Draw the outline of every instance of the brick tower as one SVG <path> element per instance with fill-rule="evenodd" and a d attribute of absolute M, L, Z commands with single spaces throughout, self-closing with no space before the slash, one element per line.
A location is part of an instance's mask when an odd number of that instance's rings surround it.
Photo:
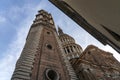
<path fill-rule="evenodd" d="M 40 10 L 36 16 L 36 17 L 31 27 L 28 35 L 26 41 L 26 43 L 21 54 L 21 55 L 18 60 L 16 64 L 16 67 L 11 79 L 12 80 L 73 80 L 71 79 L 70 79 L 69 72 L 66 66 L 69 62 L 66 60 L 62 50 L 60 42 L 55 28 L 54 22 L 52 18 L 51 14 L 50 14 L 43 10 Z"/>

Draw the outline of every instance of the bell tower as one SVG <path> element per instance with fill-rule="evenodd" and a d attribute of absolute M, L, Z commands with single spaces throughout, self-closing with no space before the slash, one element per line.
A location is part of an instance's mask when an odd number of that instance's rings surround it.
<path fill-rule="evenodd" d="M 16 64 L 16 66 L 15 70 L 11 79 L 14 80 L 70 80 L 70 78 L 68 74 L 68 72 L 66 68 L 66 64 L 62 54 L 62 48 L 60 47 L 60 43 L 55 27 L 53 19 L 51 15 L 52 14 L 50 14 L 43 10 L 40 10 L 36 16 L 36 17 L 31 27 L 28 35 L 26 41 L 26 43 L 20 57 L 19 58 Z"/>

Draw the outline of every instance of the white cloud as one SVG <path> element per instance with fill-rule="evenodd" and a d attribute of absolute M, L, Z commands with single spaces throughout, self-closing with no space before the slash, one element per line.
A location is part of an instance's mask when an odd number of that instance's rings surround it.
<path fill-rule="evenodd" d="M 27 15 L 29 16 L 26 18 L 18 24 L 17 23 L 15 28 L 17 32 L 17 33 L 14 39 L 11 43 L 10 45 L 9 43 L 9 48 L 6 48 L 8 49 L 4 52 L 4 56 L 3 56 L 1 60 L 0 58 L 1 63 L 0 64 L 0 80 L 10 80 L 11 77 L 13 73 L 15 66 L 15 64 L 17 60 L 20 55 L 25 42 L 28 31 L 30 26 L 31 26 L 34 16 L 36 12 L 36 8 L 32 6 L 25 6 L 21 9 L 27 8 L 25 7 L 28 7 L 27 10 L 25 11 L 29 11 L 28 13 Z M 17 14 L 13 15 L 16 16 L 17 19 L 18 15 Z M 33 8 L 35 9 L 31 10 L 32 8 Z M 30 9 L 30 10 L 28 10 L 28 8 Z"/>
<path fill-rule="evenodd" d="M 14 39 L 11 43 L 10 45 L 9 43 L 9 48 L 7 48 L 7 50 L 3 53 L 5 54 L 1 60 L 0 58 L 1 63 L 0 64 L 0 80 L 10 80 L 10 79 L 12 76 L 15 66 L 15 64 L 17 60 L 20 55 L 26 39 L 27 34 L 31 25 L 36 14 L 38 10 L 43 9 L 41 8 L 46 8 L 47 6 L 47 5 L 44 0 L 41 0 L 40 4 L 36 5 L 32 4 L 25 5 L 21 7 L 23 8 L 17 6 L 13 6 L 10 10 L 9 13 L 11 13 L 7 16 L 10 17 L 12 21 L 13 20 L 16 21 L 14 20 L 19 19 L 20 15 L 20 13 L 24 13 L 28 16 L 22 21 L 19 22 L 21 23 L 14 25 L 16 26 L 11 26 L 14 27 L 16 29 L 17 33 Z M 0 19 L 1 21 L 0 22 L 2 22 L 6 20 L 5 18 L 0 16 L 0 18 L 4 19 L 2 20 Z M 14 13 L 14 17 L 12 18 L 11 18 L 11 14 L 12 16 Z"/>
<path fill-rule="evenodd" d="M 4 16 L 0 15 L 0 24 L 6 21 L 6 18 Z"/>
<path fill-rule="evenodd" d="M 0 68 L 0 79 L 3 80 L 10 80 L 11 76 L 15 66 L 16 61 L 18 58 L 21 52 L 21 50 L 24 44 L 25 40 L 25 35 L 26 33 L 22 31 L 26 31 L 27 30 L 22 28 L 19 32 L 18 31 L 17 37 L 10 45 L 6 52 L 3 54 L 5 54 L 1 61 Z"/>
<path fill-rule="evenodd" d="M 20 25 L 24 27 L 21 27 L 18 31 L 17 29 L 18 32 L 15 39 L 14 40 L 9 46 L 9 47 L 5 53 L 3 54 L 5 54 L 3 58 L 1 59 L 0 70 L 0 79 L 3 80 L 10 80 L 11 77 L 14 70 L 15 64 L 19 56 L 24 45 L 26 36 L 29 28 L 25 26 L 29 26 L 27 25 L 31 23 L 29 23 L 25 22 L 28 23 L 24 25 Z M 25 20 L 28 21 L 30 20 Z"/>

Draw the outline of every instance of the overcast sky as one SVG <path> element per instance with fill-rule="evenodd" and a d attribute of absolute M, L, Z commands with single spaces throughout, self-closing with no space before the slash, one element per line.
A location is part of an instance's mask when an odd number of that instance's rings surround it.
<path fill-rule="evenodd" d="M 120 62 L 119 56 L 120 58 L 120 55 L 114 50 L 109 46 L 104 46 L 99 42 L 91 36 L 84 30 L 80 27 L 73 21 L 69 18 L 62 12 L 58 9 L 52 4 L 47 0 L 1 0 L 0 3 L 0 80 L 10 80 L 11 77 L 15 67 L 15 64 L 21 53 L 22 49 L 23 49 L 26 38 L 27 35 L 30 27 L 32 23 L 35 18 L 35 16 L 37 13 L 37 11 L 43 9 L 47 11 L 52 14 L 53 18 L 55 22 L 56 28 L 58 24 L 61 28 L 62 28 L 64 32 L 72 36 L 76 40 L 76 44 L 77 42 L 84 50 L 87 46 L 88 45 L 93 44 L 106 51 L 108 51 L 114 53 L 114 55 Z"/>

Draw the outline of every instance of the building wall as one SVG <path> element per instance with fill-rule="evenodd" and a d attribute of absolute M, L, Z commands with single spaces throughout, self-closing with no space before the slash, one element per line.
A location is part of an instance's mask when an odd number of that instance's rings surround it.
<path fill-rule="evenodd" d="M 39 38 L 41 34 L 42 27 L 38 26 L 31 28 L 29 32 L 29 36 L 27 37 L 25 45 L 21 54 L 16 64 L 16 66 L 15 70 L 11 79 L 14 80 L 15 80 L 18 79 L 16 80 L 23 79 L 30 80 L 30 76 L 32 72 L 33 65 L 35 56 L 36 55 L 37 47 L 39 42 Z"/>
<path fill-rule="evenodd" d="M 119 80 L 120 78 L 120 63 L 113 57 L 112 53 L 106 52 L 92 45 L 90 45 L 90 47 L 89 45 L 81 55 L 80 58 L 75 59 L 71 60 L 71 63 L 73 67 L 74 68 L 77 75 L 80 79 L 81 80 Z"/>

